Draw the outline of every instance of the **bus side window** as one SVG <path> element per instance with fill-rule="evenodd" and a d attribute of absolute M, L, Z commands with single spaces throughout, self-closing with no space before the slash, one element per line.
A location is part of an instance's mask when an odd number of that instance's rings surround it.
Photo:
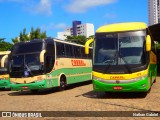
<path fill-rule="evenodd" d="M 78 57 L 81 58 L 82 58 L 81 47 L 78 47 Z"/>
<path fill-rule="evenodd" d="M 93 51 L 94 50 L 90 48 L 89 51 L 89 56 L 88 54 L 89 59 L 92 59 Z"/>
<path fill-rule="evenodd" d="M 57 57 L 62 57 L 63 56 L 64 58 L 65 54 L 65 47 L 63 43 L 58 43 L 57 41 L 56 46 L 57 50 L 56 48 L 57 53 Z"/>
<path fill-rule="evenodd" d="M 72 46 L 72 45 L 65 44 L 65 49 L 67 58 L 68 57 L 74 57 Z"/>
<path fill-rule="evenodd" d="M 83 46 L 81 49 L 82 58 L 86 59 L 87 57 L 87 55 L 85 53 L 85 48 Z"/>
<path fill-rule="evenodd" d="M 54 65 L 54 61 L 55 61 L 53 56 L 46 56 L 46 60 L 45 65 L 46 63 L 45 67 L 46 65 L 46 73 L 52 72 L 50 71 L 52 70 Z"/>
<path fill-rule="evenodd" d="M 88 59 L 92 59 L 93 49 L 89 48 L 89 54 L 87 56 Z"/>
<path fill-rule="evenodd" d="M 81 58 L 81 52 L 80 54 L 81 50 L 80 52 L 80 47 L 76 46 L 74 46 L 74 54 L 75 58 Z"/>

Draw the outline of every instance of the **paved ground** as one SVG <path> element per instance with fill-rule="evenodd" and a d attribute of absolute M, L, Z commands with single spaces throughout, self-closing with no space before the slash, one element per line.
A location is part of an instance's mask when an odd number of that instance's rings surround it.
<path fill-rule="evenodd" d="M 0 91 L 0 111 L 129 111 L 144 111 L 149 112 L 156 111 L 160 111 L 160 77 L 157 77 L 157 81 L 152 87 L 151 91 L 145 96 L 143 94 L 133 93 L 117 93 L 111 94 L 99 93 L 92 91 L 92 84 L 90 83 L 77 84 L 74 86 L 70 86 L 67 90 L 63 91 L 60 92 L 54 89 L 55 90 L 50 90 L 40 91 L 39 93 L 35 94 L 32 93 L 28 91 L 19 92 L 11 91 Z M 122 114 L 122 112 L 118 112 L 116 113 L 104 113 L 106 114 Z M 92 119 L 91 117 L 87 118 L 83 117 L 83 119 Z M 93 118 L 96 119 L 104 119 L 104 117 L 100 117 L 102 118 Z M 78 119 L 80 118 L 74 117 L 72 117 L 72 119 Z M 146 116 L 140 119 L 145 119 L 146 120 Z M 78 114 L 76 113 L 68 113 L 69 114 Z M 87 113 L 87 112 L 83 114 L 85 115 L 90 113 Z M 90 114 L 94 115 L 96 113 L 91 113 Z M 56 119 L 61 119 L 63 118 L 53 118 Z M 108 118 L 111 119 L 111 120 L 116 118 Z M 131 118 L 134 119 L 138 119 L 140 118 Z M 124 119 L 130 119 L 125 117 Z M 60 116 L 61 112 L 58 113 Z M 153 119 L 153 118 L 150 117 L 149 119 Z M 65 116 L 63 119 L 66 119 Z M 52 119 L 50 118 L 45 118 L 48 119 Z M 159 118 L 154 118 L 154 119 L 158 119 Z M 63 114 L 67 114 L 65 113 L 61 113 Z"/>

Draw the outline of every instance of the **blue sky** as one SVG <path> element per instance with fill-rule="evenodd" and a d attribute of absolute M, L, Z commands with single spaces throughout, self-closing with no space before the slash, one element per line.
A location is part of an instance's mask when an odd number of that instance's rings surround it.
<path fill-rule="evenodd" d="M 93 23 L 95 27 L 95 31 L 100 26 L 112 23 L 123 22 L 146 22 L 148 25 L 148 0 L 0 0 L 0 38 L 6 38 L 6 42 L 11 42 L 11 39 L 17 37 L 21 31 L 25 28 L 26 28 L 28 33 L 31 29 L 31 27 L 37 28 L 41 28 L 42 31 L 46 31 L 48 36 L 52 37 L 56 37 L 57 36 L 57 32 L 62 31 L 66 28 L 72 26 L 72 21 L 77 20 L 83 21 L 81 22 L 84 23 Z"/>

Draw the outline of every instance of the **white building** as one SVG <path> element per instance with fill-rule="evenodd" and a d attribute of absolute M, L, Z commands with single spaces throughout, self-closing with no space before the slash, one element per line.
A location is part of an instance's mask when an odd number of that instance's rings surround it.
<path fill-rule="evenodd" d="M 76 36 L 82 35 L 87 37 L 88 38 L 90 36 L 94 35 L 94 25 L 90 23 L 86 23 L 84 24 L 79 24 L 75 25 L 75 23 L 72 28 L 69 28 L 67 29 L 63 32 L 59 32 L 57 33 L 57 37 L 58 39 L 62 39 L 62 40 L 66 39 L 66 35 L 69 36 L 77 35 Z M 73 21 L 74 24 L 76 21 Z"/>
<path fill-rule="evenodd" d="M 67 39 L 66 38 L 66 36 L 70 36 L 71 35 L 71 31 L 70 28 L 68 28 L 63 32 L 58 32 L 57 34 L 57 38 L 63 40 Z"/>
<path fill-rule="evenodd" d="M 83 24 L 77 25 L 77 36 L 80 35 L 86 36 L 88 38 L 90 36 L 94 35 L 94 25 L 89 23 L 85 23 L 87 24 Z"/>
<path fill-rule="evenodd" d="M 159 5 L 160 1 L 160 0 L 148 0 L 148 11 L 149 25 L 152 25 L 157 23 L 160 22 L 160 3 Z"/>

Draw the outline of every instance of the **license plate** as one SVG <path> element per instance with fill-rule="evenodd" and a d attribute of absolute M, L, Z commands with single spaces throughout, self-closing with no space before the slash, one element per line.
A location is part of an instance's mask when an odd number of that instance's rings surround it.
<path fill-rule="evenodd" d="M 22 89 L 28 89 L 28 86 L 22 86 Z"/>
<path fill-rule="evenodd" d="M 113 89 L 116 90 L 122 90 L 124 88 L 121 86 L 114 86 Z"/>

